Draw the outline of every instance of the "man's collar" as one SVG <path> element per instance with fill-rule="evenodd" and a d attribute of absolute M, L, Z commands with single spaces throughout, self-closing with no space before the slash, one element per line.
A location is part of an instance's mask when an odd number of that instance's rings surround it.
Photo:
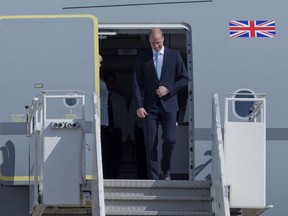
<path fill-rule="evenodd" d="M 164 45 L 159 52 L 159 53 L 164 54 Z M 152 48 L 153 54 L 154 56 L 156 53 L 157 52 L 153 49 Z"/>

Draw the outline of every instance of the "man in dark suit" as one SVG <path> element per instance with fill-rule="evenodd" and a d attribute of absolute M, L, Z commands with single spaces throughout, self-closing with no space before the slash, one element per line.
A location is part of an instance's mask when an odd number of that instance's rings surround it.
<path fill-rule="evenodd" d="M 138 55 L 134 69 L 134 73 L 133 88 L 136 100 L 137 116 L 144 119 L 144 132 L 146 148 L 148 175 L 150 179 L 159 179 L 159 173 L 157 153 L 158 137 L 158 124 L 161 122 L 163 132 L 162 137 L 163 141 L 162 148 L 161 168 L 162 172 L 161 179 L 170 180 L 170 162 L 175 141 L 177 110 L 178 112 L 177 92 L 188 84 L 188 75 L 182 59 L 178 51 L 165 47 L 164 46 L 164 37 L 161 29 L 157 28 L 153 28 L 150 33 L 149 37 L 149 41 L 152 49 L 150 49 Z"/>

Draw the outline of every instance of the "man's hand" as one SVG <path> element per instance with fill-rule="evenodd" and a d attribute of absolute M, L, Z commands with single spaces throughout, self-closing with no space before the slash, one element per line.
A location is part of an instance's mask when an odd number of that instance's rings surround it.
<path fill-rule="evenodd" d="M 158 86 L 160 87 L 156 90 L 156 94 L 160 97 L 162 97 L 169 93 L 169 90 L 164 86 Z"/>
<path fill-rule="evenodd" d="M 137 110 L 137 116 L 141 118 L 145 118 L 148 114 L 144 108 L 140 108 L 138 109 Z"/>

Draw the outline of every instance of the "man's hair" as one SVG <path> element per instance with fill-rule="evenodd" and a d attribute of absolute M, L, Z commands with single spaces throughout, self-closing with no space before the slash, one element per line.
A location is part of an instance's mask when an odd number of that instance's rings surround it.
<path fill-rule="evenodd" d="M 163 36 L 163 32 L 160 28 L 156 27 L 154 28 L 153 28 L 150 30 L 149 37 L 154 34 L 158 34 L 157 33 L 161 34 L 162 38 Z"/>

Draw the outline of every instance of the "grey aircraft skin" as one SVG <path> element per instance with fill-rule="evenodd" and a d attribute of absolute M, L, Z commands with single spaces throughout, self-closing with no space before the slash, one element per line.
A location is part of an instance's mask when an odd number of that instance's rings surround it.
<path fill-rule="evenodd" d="M 131 95 L 131 86 L 127 84 L 127 80 L 131 80 L 133 68 L 137 53 L 149 47 L 148 34 L 151 27 L 161 27 L 165 35 L 165 45 L 179 50 L 187 67 L 190 78 L 188 89 L 180 94 L 180 111 L 185 112 L 186 102 L 189 98 L 190 116 L 189 124 L 194 136 L 195 154 L 195 179 L 210 179 L 211 167 L 209 154 L 211 147 L 211 100 L 213 92 L 219 94 L 222 123 L 224 114 L 224 96 L 229 93 L 239 92 L 264 93 L 267 99 L 266 136 L 266 171 L 267 183 L 266 190 L 267 204 L 275 206 L 262 215 L 267 216 L 281 216 L 286 214 L 288 188 L 287 184 L 288 174 L 286 167 L 288 163 L 288 113 L 287 86 L 288 74 L 287 48 L 288 28 L 287 1 L 281 0 L 221 0 L 196 0 L 184 1 L 158 0 L 133 0 L 51 0 L 47 1 L 31 0 L 0 0 L 0 17 L 32 15 L 54 15 L 87 14 L 96 16 L 99 24 L 99 32 L 117 32 L 117 35 L 105 35 L 99 41 L 99 49 L 105 61 L 102 66 L 103 72 L 112 71 L 119 75 L 119 89 L 129 102 Z M 21 88 L 27 84 L 44 83 L 45 89 L 60 89 L 62 84 L 65 88 L 82 87 L 87 83 L 92 87 L 91 76 L 83 77 L 78 74 L 70 77 L 65 64 L 63 63 L 63 71 L 52 74 L 53 67 L 48 69 L 36 62 L 36 68 L 42 71 L 38 77 L 35 71 L 25 71 L 25 61 L 33 61 L 29 56 L 35 57 L 35 51 L 41 52 L 41 48 L 29 49 L 28 45 L 24 46 L 25 50 L 15 57 L 20 64 L 11 65 L 5 61 L 18 51 L 17 37 L 13 38 L 11 44 L 7 35 L 1 35 L 5 31 L 3 20 L 0 18 L 0 69 L 1 76 L 0 87 L 0 98 L 1 102 L 0 116 L 0 216 L 29 216 L 29 189 L 27 180 L 8 179 L 4 176 L 28 176 L 28 141 L 26 137 L 25 110 L 24 106 L 31 103 L 32 98 L 39 94 L 43 88 L 35 88 L 26 94 Z M 271 21 L 275 22 L 275 32 L 265 37 L 230 37 L 229 21 L 251 21 Z M 84 45 L 78 44 L 70 50 L 89 50 L 90 36 L 79 40 Z M 58 51 L 52 49 L 42 50 L 46 57 L 50 57 L 56 61 Z M 72 38 L 82 37 L 81 27 L 71 30 Z M 179 168 L 185 179 L 191 177 L 191 170 Z M 34 31 L 33 26 L 25 31 L 23 36 L 29 37 Z M 187 125 L 183 114 L 183 118 L 179 120 L 179 125 Z M 90 71 L 93 60 L 89 59 L 87 67 Z M 79 73 L 72 63 L 70 70 Z M 87 94 L 89 99 L 92 94 L 93 88 Z M 76 83 L 83 78 L 81 86 Z M 92 33 L 84 26 L 88 34 Z M 69 56 L 69 52 L 60 54 Z M 92 114 L 88 109 L 86 115 Z M 48 29 L 46 36 L 50 37 Z M 187 146 L 192 144 L 187 140 Z M 52 58 L 54 51 L 56 57 Z M 20 30 L 14 30 L 18 34 Z M 185 163 L 189 164 L 188 158 Z M 42 74 L 44 78 L 40 80 Z"/>

